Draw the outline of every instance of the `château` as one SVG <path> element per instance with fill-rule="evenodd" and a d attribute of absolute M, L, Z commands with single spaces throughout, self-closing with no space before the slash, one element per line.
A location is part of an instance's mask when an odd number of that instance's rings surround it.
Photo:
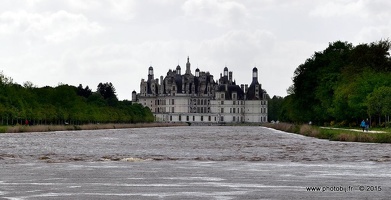
<path fill-rule="evenodd" d="M 150 108 L 154 115 L 155 121 L 170 122 L 191 122 L 214 123 L 229 123 L 252 122 L 267 122 L 267 95 L 266 91 L 262 89 L 261 85 L 258 81 L 258 70 L 255 66 L 252 70 L 252 81 L 250 85 L 246 84 L 237 85 L 233 78 L 233 73 L 225 67 L 219 79 L 215 81 L 213 75 L 208 72 L 201 71 L 197 68 L 193 74 L 191 71 L 191 65 L 188 56 L 186 65 L 186 69 L 183 74 L 179 64 L 174 71 L 170 69 L 165 77 L 160 76 L 160 79 L 154 77 L 154 71 L 151 65 L 148 70 L 148 80 L 142 79 L 140 85 L 140 93 L 132 92 L 132 100 Z"/>

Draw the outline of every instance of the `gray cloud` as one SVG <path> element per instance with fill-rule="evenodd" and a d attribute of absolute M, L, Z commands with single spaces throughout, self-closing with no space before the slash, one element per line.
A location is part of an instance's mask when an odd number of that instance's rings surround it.
<path fill-rule="evenodd" d="M 184 67 L 189 55 L 193 71 L 198 67 L 204 71 L 209 71 L 217 78 L 225 66 L 234 72 L 234 77 L 238 83 L 249 83 L 251 79 L 251 69 L 255 66 L 259 67 L 260 81 L 270 95 L 286 96 L 286 90 L 291 84 L 291 78 L 295 69 L 315 52 L 325 49 L 330 41 L 344 40 L 357 44 L 389 38 L 391 32 L 390 15 L 391 3 L 385 0 L 307 1 L 296 0 L 288 1 L 263 0 L 257 1 L 245 0 L 241 1 L 229 0 L 214 1 L 204 0 L 147 0 L 143 1 L 133 0 L 61 0 L 57 1 L 45 0 L 24 1 L 20 0 L 3 0 L 0 10 L 0 70 L 20 83 L 30 81 L 39 86 L 51 85 L 55 86 L 60 82 L 74 85 L 83 84 L 95 89 L 99 82 L 113 82 L 120 99 L 130 99 L 132 90 L 138 91 L 141 78 L 146 78 L 148 66 L 152 65 L 155 70 L 155 76 L 165 75 L 168 69 L 173 69 L 179 64 Z"/>

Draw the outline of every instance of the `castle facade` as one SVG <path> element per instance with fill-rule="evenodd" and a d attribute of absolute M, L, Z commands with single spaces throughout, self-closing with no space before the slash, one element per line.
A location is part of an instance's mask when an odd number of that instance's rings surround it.
<path fill-rule="evenodd" d="M 233 73 L 226 67 L 216 82 L 213 76 L 208 72 L 199 71 L 198 67 L 193 75 L 191 71 L 191 65 L 187 57 L 186 69 L 183 74 L 179 64 L 174 71 L 170 69 L 165 77 L 161 76 L 155 79 L 152 65 L 148 70 L 148 80 L 142 79 L 140 85 L 140 93 L 132 92 L 132 100 L 150 108 L 155 117 L 155 121 L 168 122 L 179 122 L 222 123 L 261 122 L 267 122 L 267 112 L 268 112 L 266 91 L 262 89 L 261 85 L 258 81 L 258 71 L 255 66 L 252 71 L 252 81 L 250 85 L 246 84 L 237 85 L 233 79 Z"/>

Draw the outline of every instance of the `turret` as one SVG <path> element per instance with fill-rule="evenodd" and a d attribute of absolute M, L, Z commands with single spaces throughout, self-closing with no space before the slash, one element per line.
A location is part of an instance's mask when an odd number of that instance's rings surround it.
<path fill-rule="evenodd" d="M 151 65 L 148 70 L 148 80 L 153 80 L 154 78 L 153 68 Z"/>
<path fill-rule="evenodd" d="M 224 77 L 227 77 L 228 75 L 228 68 L 226 66 L 224 69 Z"/>
<path fill-rule="evenodd" d="M 132 103 L 135 103 L 137 100 L 137 96 L 136 91 L 133 91 L 132 94 Z"/>
<path fill-rule="evenodd" d="M 179 75 L 181 75 L 181 67 L 178 65 L 176 68 L 176 73 Z"/>
<path fill-rule="evenodd" d="M 200 73 L 200 70 L 197 68 L 195 71 L 195 76 L 198 77 L 199 77 Z"/>
<path fill-rule="evenodd" d="M 258 83 L 258 70 L 255 66 L 253 69 L 253 76 L 252 74 L 253 79 L 253 83 Z"/>

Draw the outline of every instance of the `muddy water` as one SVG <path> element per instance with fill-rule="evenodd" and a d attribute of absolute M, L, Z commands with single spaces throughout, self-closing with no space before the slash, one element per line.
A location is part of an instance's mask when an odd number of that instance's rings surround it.
<path fill-rule="evenodd" d="M 260 127 L 213 127 L 188 127 L 148 128 L 113 130 L 37 133 L 0 134 L 0 197 L 7 199 L 180 199 L 312 199 L 326 198 L 343 199 L 350 198 L 354 199 L 367 198 L 387 199 L 391 194 L 391 144 L 376 144 L 333 142 L 306 137 Z M 307 187 L 319 187 L 320 191 L 307 191 Z"/>

